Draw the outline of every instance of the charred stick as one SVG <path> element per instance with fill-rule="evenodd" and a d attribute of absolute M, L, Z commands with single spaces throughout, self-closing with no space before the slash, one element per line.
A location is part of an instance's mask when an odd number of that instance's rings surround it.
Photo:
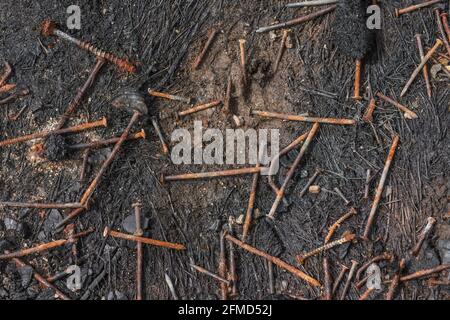
<path fill-rule="evenodd" d="M 162 98 L 170 100 L 178 101 L 183 102 L 189 104 L 191 103 L 191 99 L 175 95 L 165 93 L 156 91 L 151 89 L 148 89 L 148 93 L 150 96 Z"/>

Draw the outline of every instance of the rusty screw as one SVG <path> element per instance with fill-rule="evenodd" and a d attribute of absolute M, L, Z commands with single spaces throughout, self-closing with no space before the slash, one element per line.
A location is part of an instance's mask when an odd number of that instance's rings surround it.
<path fill-rule="evenodd" d="M 58 29 L 57 30 L 56 23 L 49 20 L 45 20 L 42 24 L 41 29 L 41 34 L 46 37 L 51 36 L 56 36 L 60 38 L 68 41 L 87 51 L 92 53 L 96 56 L 104 59 L 114 64 L 124 71 L 130 73 L 136 73 L 136 67 L 126 59 L 122 59 L 118 58 L 112 54 L 104 51 L 95 47 L 91 44 L 77 39 Z"/>
<path fill-rule="evenodd" d="M 244 39 L 239 39 L 240 57 L 240 61 L 241 67 L 242 79 L 245 86 L 247 84 L 246 61 L 246 57 L 245 48 L 246 40 Z"/>
<path fill-rule="evenodd" d="M 442 1 L 443 0 L 430 0 L 432 1 L 427 1 L 423 3 L 416 5 L 412 5 L 408 7 L 401 9 L 396 8 L 395 11 L 396 18 L 403 14 L 412 12 L 432 5 L 438 3 Z"/>

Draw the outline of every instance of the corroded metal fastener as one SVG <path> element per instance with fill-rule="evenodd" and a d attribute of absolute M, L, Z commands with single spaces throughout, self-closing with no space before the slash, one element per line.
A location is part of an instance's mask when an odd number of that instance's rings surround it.
<path fill-rule="evenodd" d="M 63 300 L 72 300 L 68 297 L 62 292 L 38 273 L 37 272 L 33 270 L 33 277 L 42 285 L 47 288 L 53 289 L 52 290 L 56 293 L 54 294 Z M 13 258 L 12 260 L 18 267 L 23 268 L 27 266 L 24 262 L 17 258 Z M 11 253 L 10 252 L 6 250 L 5 254 Z"/>
<path fill-rule="evenodd" d="M 11 74 L 12 73 L 12 69 L 10 64 L 7 62 L 4 63 L 5 69 L 4 67 L 5 71 L 3 73 L 0 77 L 0 87 L 2 87 Z"/>
<path fill-rule="evenodd" d="M 435 218 L 431 217 L 430 216 L 427 220 L 427 224 L 426 225 L 422 231 L 416 244 L 411 251 L 412 255 L 417 257 L 418 256 L 424 242 L 430 232 L 437 221 Z"/>
<path fill-rule="evenodd" d="M 274 202 L 268 215 L 269 218 L 273 219 L 278 207 L 284 196 L 286 190 L 291 178 L 294 176 L 295 171 L 309 147 L 317 132 L 319 128 L 319 124 L 315 123 L 312 128 L 308 135 L 308 136 L 303 144 L 299 153 L 287 174 L 283 183 L 277 194 Z"/>
<path fill-rule="evenodd" d="M 74 235 L 73 235 L 67 239 L 62 239 L 46 243 L 32 247 L 27 249 L 23 249 L 15 252 L 6 253 L 0 256 L 0 260 L 4 259 L 8 259 L 21 257 L 36 253 L 50 250 L 54 248 L 60 247 L 68 243 L 71 243 L 77 240 L 77 239 L 88 235 L 96 230 L 92 228 L 88 230 Z"/>
<path fill-rule="evenodd" d="M 216 280 L 217 280 L 226 286 L 228 286 L 230 283 L 231 282 L 222 277 L 204 268 L 194 264 L 190 264 L 190 266 L 196 270 L 201 273 L 209 276 Z"/>
<path fill-rule="evenodd" d="M 185 250 L 186 248 L 184 245 L 180 244 L 167 242 L 153 239 L 149 238 L 136 236 L 123 233 L 111 230 L 110 228 L 106 227 L 104 230 L 103 235 L 104 237 L 111 236 L 111 237 L 123 239 L 131 241 L 138 242 L 155 246 L 163 247 L 176 250 Z"/>
<path fill-rule="evenodd" d="M 3 207 L 29 208 L 50 209 L 67 209 L 80 208 L 84 208 L 84 205 L 80 203 L 45 203 L 23 202 L 17 202 L 8 201 L 4 202 L 0 202 L 0 208 Z"/>
<path fill-rule="evenodd" d="M 136 255 L 136 300 L 142 300 L 143 298 L 142 290 L 143 278 L 143 246 L 141 242 L 137 242 L 136 245 L 137 254 Z M 141 203 L 137 202 L 132 205 L 135 211 L 135 223 L 136 225 L 135 236 L 143 236 L 143 231 L 141 225 Z"/>
<path fill-rule="evenodd" d="M 328 257 L 324 256 L 323 259 L 324 280 L 324 299 L 327 300 L 332 300 L 332 281 L 330 272 L 330 268 L 329 261 Z"/>
<path fill-rule="evenodd" d="M 450 43 L 450 28 L 448 18 L 448 13 L 444 13 L 446 12 L 442 13 L 441 12 L 441 17 L 443 26 L 447 37 L 447 39 Z"/>
<path fill-rule="evenodd" d="M 354 92 L 353 99 L 358 101 L 362 99 L 360 93 L 361 73 L 362 61 L 361 59 L 357 59 L 355 62 L 355 71 L 354 88 Z"/>
<path fill-rule="evenodd" d="M 354 274 L 356 270 L 358 263 L 357 261 L 353 260 L 352 261 L 352 265 L 349 272 L 345 285 L 340 297 L 340 300 L 344 300 L 350 287 L 351 282 Z"/>
<path fill-rule="evenodd" d="M 247 168 L 235 169 L 221 171 L 209 172 L 193 173 L 177 175 L 169 176 L 161 176 L 162 183 L 171 181 L 175 181 L 194 180 L 207 178 L 224 177 L 236 176 L 240 175 L 251 174 L 256 173 L 261 171 L 261 168 L 255 167 L 251 167 Z"/>
<path fill-rule="evenodd" d="M 416 68 L 407 82 L 400 95 L 400 97 L 403 97 L 406 93 L 411 85 L 414 81 L 422 69 L 428 61 L 436 51 L 443 43 L 441 39 L 437 39 L 435 44 L 428 52 L 421 61 L 421 62 L 417 68 Z"/>
<path fill-rule="evenodd" d="M 386 300 L 392 300 L 394 297 L 396 289 L 400 281 L 400 278 L 402 273 L 406 266 L 406 261 L 407 260 L 403 259 L 399 262 L 399 266 L 397 271 L 389 287 L 388 291 L 386 295 Z"/>
<path fill-rule="evenodd" d="M 383 100 L 391 104 L 396 107 L 401 111 L 405 113 L 404 114 L 405 118 L 410 119 L 414 119 L 418 118 L 418 115 L 414 112 L 392 99 L 379 92 L 378 91 L 376 95 Z"/>
<path fill-rule="evenodd" d="M 320 169 L 316 169 L 315 173 L 311 177 L 307 182 L 306 184 L 301 191 L 299 195 L 299 198 L 301 198 L 308 192 L 309 188 L 314 182 L 317 178 L 322 172 L 322 170 Z"/>
<path fill-rule="evenodd" d="M 372 98 L 369 103 L 369 105 L 366 110 L 362 118 L 364 122 L 373 122 L 373 113 L 376 107 L 376 100 L 373 98 Z"/>
<path fill-rule="evenodd" d="M 235 298 L 238 294 L 238 290 L 237 285 L 238 279 L 236 265 L 235 252 L 235 248 L 233 243 L 229 241 L 229 254 L 228 258 L 229 262 L 228 269 L 229 267 L 229 279 L 231 283 L 231 295 Z M 229 232 L 233 237 L 234 235 L 234 226 L 235 222 L 234 217 L 230 216 L 228 220 L 228 224 Z"/>
<path fill-rule="evenodd" d="M 177 114 L 180 116 L 185 116 L 191 114 L 208 109 L 219 105 L 223 102 L 220 100 L 217 100 L 204 104 L 199 105 L 186 110 L 182 111 Z"/>
<path fill-rule="evenodd" d="M 394 258 L 394 255 L 390 253 L 384 253 L 382 254 L 377 256 L 371 259 L 357 270 L 355 278 L 356 281 L 359 281 L 361 278 L 362 273 L 371 265 L 378 262 L 386 260 L 392 262 Z"/>
<path fill-rule="evenodd" d="M 427 1 L 423 3 L 415 5 L 412 5 L 402 9 L 395 8 L 395 13 L 396 17 L 398 17 L 403 14 L 408 13 L 419 10 L 419 9 L 427 7 L 440 2 L 443 0 L 430 0 L 432 1 Z"/>
<path fill-rule="evenodd" d="M 49 20 L 45 20 L 42 24 L 41 29 L 41 34 L 46 37 L 51 36 L 58 36 L 58 37 L 73 43 L 79 47 L 87 51 L 92 53 L 96 56 L 104 59 L 116 65 L 120 69 L 129 73 L 136 73 L 136 67 L 130 62 L 126 59 L 122 59 L 118 58 L 112 54 L 104 51 L 95 47 L 90 43 L 79 40 L 56 28 L 56 23 Z"/>
<path fill-rule="evenodd" d="M 242 241 L 245 242 L 250 229 L 251 224 L 253 215 L 255 201 L 256 199 L 256 195 L 258 183 L 260 172 L 255 172 L 253 176 L 249 198 L 243 229 L 242 236 Z M 259 167 L 259 164 L 256 166 Z"/>
<path fill-rule="evenodd" d="M 275 63 L 273 72 L 274 74 L 277 73 L 278 69 L 280 63 L 284 52 L 286 48 L 286 42 L 289 34 L 289 30 L 287 29 L 282 31 L 284 32 L 283 33 L 280 45 Z"/>
<path fill-rule="evenodd" d="M 353 208 L 351 208 L 348 212 L 341 217 L 330 227 L 327 235 L 325 239 L 325 244 L 327 244 L 331 239 L 337 229 L 348 219 L 353 216 L 357 214 L 357 211 Z"/>
<path fill-rule="evenodd" d="M 23 97 L 29 94 L 29 92 L 30 92 L 28 88 L 23 88 L 19 90 L 18 90 L 9 96 L 1 100 L 0 101 L 0 105 L 4 105 L 5 104 L 13 101 L 21 97 Z M 6 85 L 2 87 L 4 88 L 9 86 L 10 85 Z M 15 85 L 11 85 L 14 87 L 15 87 Z"/>
<path fill-rule="evenodd" d="M 191 103 L 191 99 L 175 95 L 165 93 L 156 91 L 149 88 L 148 91 L 148 93 L 150 96 L 162 98 L 170 100 L 178 101 L 183 102 L 189 104 Z"/>
<path fill-rule="evenodd" d="M 296 258 L 298 262 L 299 263 L 303 265 L 305 262 L 305 260 L 320 253 L 331 249 L 335 247 L 336 246 L 341 245 L 348 242 L 353 241 L 356 239 L 356 235 L 354 234 L 349 233 L 340 239 L 326 244 L 315 249 L 305 254 L 301 255 L 297 255 Z"/>
<path fill-rule="evenodd" d="M 450 55 L 450 46 L 448 38 L 443 25 L 439 8 L 435 8 L 434 10 L 436 21 L 438 28 L 440 34 L 448 54 Z M 447 27 L 448 29 L 448 25 L 447 23 Z"/>
<path fill-rule="evenodd" d="M 264 258 L 281 268 L 291 273 L 300 279 L 305 281 L 312 286 L 317 287 L 321 286 L 320 282 L 291 265 L 276 257 L 272 256 L 241 241 L 228 234 L 225 237 L 227 240 L 232 242 L 243 249 L 251 253 Z"/>
<path fill-rule="evenodd" d="M 431 85 L 428 72 L 428 66 L 426 65 L 424 65 L 423 70 L 423 74 L 426 85 L 428 97 L 432 98 L 432 92 Z M 422 60 L 424 57 L 424 51 L 420 34 L 416 34 L 415 36 L 419 52 L 420 59 Z"/>
<path fill-rule="evenodd" d="M 219 260 L 218 273 L 221 278 L 225 279 L 227 276 L 227 266 L 226 262 L 225 243 L 225 231 L 221 232 L 219 241 L 220 243 L 220 249 Z M 221 282 L 220 285 L 220 291 L 221 299 L 223 300 L 227 300 L 228 296 L 229 281 L 225 282 Z"/>
<path fill-rule="evenodd" d="M 247 83 L 247 73 L 246 54 L 245 50 L 246 40 L 244 39 L 239 39 L 240 58 L 240 62 L 242 77 L 244 85 L 248 84 Z"/>
<path fill-rule="evenodd" d="M 304 16 L 285 22 L 273 25 L 272 26 L 262 27 L 256 30 L 257 33 L 261 33 L 294 26 L 307 22 L 316 18 L 327 14 L 335 10 L 337 6 L 336 5 L 332 5 L 332 6 L 326 8 L 315 12 L 311 14 Z"/>
<path fill-rule="evenodd" d="M 152 124 L 159 139 L 161 144 L 163 154 L 166 155 L 170 154 L 169 153 L 169 147 L 165 141 L 164 137 L 161 130 L 157 120 L 155 120 L 157 119 L 152 117 L 151 120 Z"/>
<path fill-rule="evenodd" d="M 375 290 L 374 288 L 368 288 L 358 299 L 359 301 L 363 301 L 368 299 L 370 296 Z"/>
<path fill-rule="evenodd" d="M 94 141 L 86 143 L 82 143 L 68 146 L 69 149 L 74 150 L 94 149 L 103 148 L 116 143 L 119 141 L 120 137 L 115 137 L 110 139 Z M 146 139 L 146 134 L 143 128 L 140 131 L 129 135 L 126 139 L 126 141 L 142 139 Z"/>
<path fill-rule="evenodd" d="M 402 282 L 414 280 L 420 278 L 444 271 L 445 270 L 450 269 L 450 264 L 443 264 L 433 268 L 418 271 L 412 274 L 401 277 L 400 280 Z"/>
<path fill-rule="evenodd" d="M 71 220 L 73 219 L 89 208 L 87 206 L 83 206 L 85 207 L 78 208 L 72 211 L 62 220 L 53 228 L 56 230 L 58 230 L 65 225 Z"/>
<path fill-rule="evenodd" d="M 72 127 L 55 130 L 44 131 L 23 136 L 2 141 L 0 141 L 0 147 L 1 147 L 18 143 L 46 137 L 53 134 L 58 134 L 77 133 L 86 130 L 99 127 L 107 127 L 107 122 L 106 118 L 101 118 L 103 119 L 97 121 L 85 123 L 80 125 L 77 125 Z"/>
<path fill-rule="evenodd" d="M 319 6 L 323 5 L 334 4 L 338 2 L 338 0 L 310 0 L 312 1 L 307 1 L 292 3 L 287 4 L 286 7 L 291 8 L 307 7 L 312 6 Z"/>
<path fill-rule="evenodd" d="M 208 38 L 202 50 L 199 55 L 196 59 L 194 63 L 193 68 L 194 70 L 198 69 L 210 47 L 215 37 L 218 32 L 216 29 L 212 29 L 209 34 L 208 37 Z"/>
<path fill-rule="evenodd" d="M 290 115 L 272 112 L 253 110 L 251 114 L 256 115 L 263 117 L 274 118 L 282 120 L 295 121 L 305 122 L 318 123 L 332 124 L 341 125 L 355 125 L 357 121 L 350 119 L 342 119 L 328 118 L 312 117 L 308 117 L 296 115 Z"/>
<path fill-rule="evenodd" d="M 392 143 L 383 171 L 376 193 L 372 206 L 364 232 L 363 239 L 368 240 L 370 231 L 374 220 L 379 203 L 381 199 L 384 187 L 390 167 L 399 143 L 399 136 L 395 136 Z"/>

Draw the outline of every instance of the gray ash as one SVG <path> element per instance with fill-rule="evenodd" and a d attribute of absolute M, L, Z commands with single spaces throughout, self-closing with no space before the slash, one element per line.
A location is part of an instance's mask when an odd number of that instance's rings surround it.
<path fill-rule="evenodd" d="M 51 135 L 44 141 L 43 151 L 42 156 L 51 161 L 59 161 L 64 160 L 67 156 L 69 149 L 64 137 L 60 135 Z"/>
<path fill-rule="evenodd" d="M 367 19 L 366 9 L 370 3 L 366 0 L 340 0 L 336 10 L 336 15 L 333 26 L 333 42 L 340 51 L 353 59 L 361 59 L 367 55 L 374 45 L 374 33 L 366 27 Z"/>

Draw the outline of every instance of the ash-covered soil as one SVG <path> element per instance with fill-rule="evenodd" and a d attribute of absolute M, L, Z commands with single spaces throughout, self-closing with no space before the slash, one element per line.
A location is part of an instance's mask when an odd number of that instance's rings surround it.
<path fill-rule="evenodd" d="M 350 266 L 353 259 L 362 265 L 383 252 L 394 253 L 395 261 L 379 263 L 384 281 L 396 273 L 399 259 L 407 257 L 428 217 L 437 218 L 437 225 L 418 258 L 409 261 L 405 274 L 449 262 L 443 248 L 450 240 L 448 209 L 448 140 L 449 82 L 443 72 L 431 76 L 433 96 L 428 99 L 423 79 L 420 75 L 402 100 L 398 95 L 420 60 L 413 35 L 421 33 L 424 46 L 432 47 L 438 35 L 433 12 L 428 8 L 396 19 L 393 8 L 407 6 L 414 1 L 379 1 L 382 11 L 382 29 L 375 33 L 375 43 L 364 64 L 362 82 L 363 101 L 351 100 L 353 92 L 354 61 L 336 48 L 335 12 L 291 29 L 287 48 L 276 75 L 271 73 L 283 31 L 255 34 L 258 27 L 304 15 L 317 9 L 285 9 L 286 1 L 223 1 L 217 0 L 177 1 L 19 1 L 5 0 L 0 3 L 0 57 L 14 66 L 10 82 L 29 87 L 30 94 L 12 103 L 0 106 L 0 140 L 52 128 L 86 80 L 95 63 L 95 57 L 57 38 L 43 38 L 39 32 L 40 23 L 48 17 L 61 24 L 64 31 L 108 51 L 136 62 L 139 71 L 134 75 L 124 74 L 108 62 L 103 68 L 69 125 L 107 118 L 109 126 L 69 136 L 63 141 L 69 145 L 118 136 L 129 121 L 129 114 L 113 109 L 110 102 L 124 87 L 133 87 L 145 94 L 148 88 L 193 98 L 200 103 L 224 98 L 229 75 L 233 80 L 232 107 L 243 123 L 242 129 L 280 128 L 280 147 L 285 146 L 311 128 L 311 124 L 263 119 L 251 115 L 251 110 L 258 110 L 358 120 L 356 126 L 323 125 L 292 180 L 287 192 L 288 207 L 283 205 L 274 222 L 266 219 L 275 197 L 264 176 L 260 179 L 255 204 L 255 217 L 248 242 L 279 257 L 323 282 L 322 255 L 308 259 L 304 266 L 298 266 L 295 256 L 322 245 L 329 227 L 353 205 L 359 212 L 336 231 L 335 240 L 347 231 L 362 235 L 393 135 L 399 134 L 400 142 L 373 228 L 370 241 L 341 246 L 328 252 L 333 280 L 337 277 L 342 264 Z M 146 237 L 186 244 L 187 251 L 179 252 L 144 245 L 145 299 L 173 299 L 164 277 L 170 276 L 179 299 L 219 299 L 219 282 L 193 270 L 189 264 L 194 263 L 216 272 L 219 259 L 219 235 L 231 216 L 238 220 L 246 211 L 252 181 L 251 176 L 189 182 L 160 183 L 161 174 L 222 170 L 231 166 L 175 165 L 164 155 L 149 117 L 158 117 L 167 142 L 176 127 L 192 130 L 195 119 L 202 121 L 204 127 L 224 129 L 236 127 L 233 118 L 219 107 L 181 118 L 176 113 L 189 107 L 182 103 L 146 97 L 150 115 L 134 125 L 133 132 L 146 129 L 148 139 L 127 142 L 93 196 L 89 210 L 74 220 L 73 230 L 55 231 L 54 226 L 70 211 L 0 208 L 0 250 L 15 250 L 67 237 L 69 233 L 95 228 L 95 232 L 71 245 L 21 259 L 45 277 L 50 277 L 75 264 L 81 267 L 83 281 L 80 291 L 69 292 L 64 278 L 55 282 L 56 286 L 73 299 L 134 299 L 136 254 L 135 243 L 102 237 L 104 226 L 127 232 L 126 218 L 133 214 L 132 204 L 140 199 L 147 220 Z M 90 151 L 86 181 L 79 181 L 84 153 L 69 151 L 64 159 L 43 160 L 35 151 L 39 140 L 0 148 L 0 200 L 31 202 L 76 202 L 112 148 Z M 267 261 L 235 248 L 239 299 L 258 299 L 270 297 Z M 42 289 L 35 280 L 28 279 L 31 272 L 0 259 L 0 299 L 55 299 L 52 291 Z M 321 299 L 322 292 L 274 266 L 275 292 L 290 298 Z M 395 299 L 447 299 L 449 286 L 430 287 L 425 279 L 400 285 Z M 363 122 L 362 117 L 370 99 L 379 90 L 418 113 L 418 119 L 408 120 L 395 108 L 381 101 L 377 104 L 373 125 Z M 337 194 L 324 191 L 299 197 L 300 191 L 318 167 L 323 171 L 315 183 L 325 190 L 339 188 L 351 204 L 347 205 Z M 66 7 L 77 3 L 82 9 L 82 30 L 69 32 L 65 27 Z M 212 27 L 220 30 L 201 67 L 194 71 L 191 67 Z M 249 87 L 243 90 L 239 60 L 239 39 L 247 39 Z M 280 174 L 274 179 L 279 186 L 297 153 L 295 149 L 283 159 Z M 373 173 L 369 199 L 363 199 L 367 168 Z M 347 299 L 356 299 L 363 293 L 351 285 Z M 383 292 L 372 295 L 370 299 L 382 299 L 389 285 L 383 284 Z M 24 107 L 24 112 L 16 120 L 10 119 Z M 240 235 L 242 226 L 237 224 L 235 232 Z"/>

